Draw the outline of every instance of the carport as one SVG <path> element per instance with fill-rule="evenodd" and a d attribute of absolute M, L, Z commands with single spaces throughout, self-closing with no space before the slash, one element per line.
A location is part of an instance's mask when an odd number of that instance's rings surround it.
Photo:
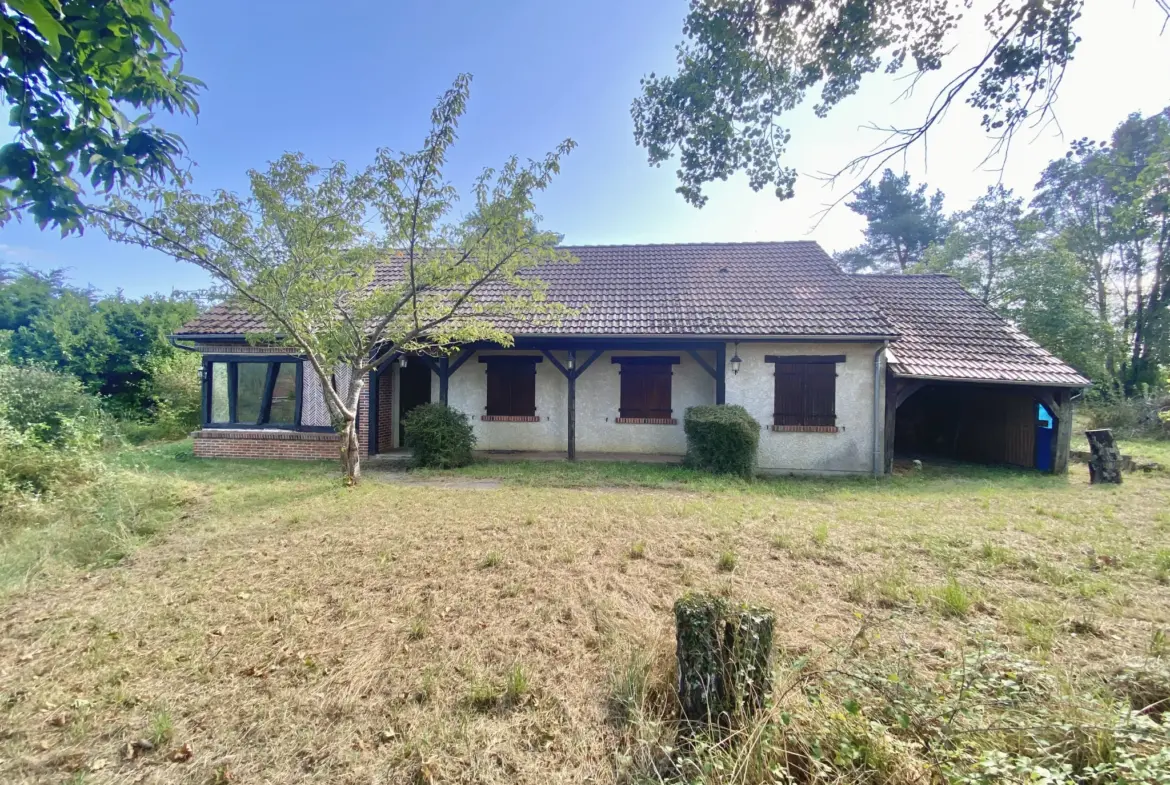
<path fill-rule="evenodd" d="M 889 388 L 893 393 L 887 400 L 888 427 L 895 437 L 887 443 L 887 463 L 896 456 L 928 460 L 932 458 L 1022 467 L 1057 473 L 1066 472 L 1071 429 L 1071 409 L 1068 390 L 1005 384 L 998 385 L 902 378 L 894 377 Z"/>
<path fill-rule="evenodd" d="M 1072 430 L 1072 394 L 1088 385 L 1088 380 L 1023 334 L 966 291 L 949 275 L 859 275 L 854 278 L 879 305 L 900 336 L 886 349 L 885 471 L 890 471 L 895 454 L 912 458 L 932 458 L 1021 467 L 1056 473 L 1066 473 Z"/>

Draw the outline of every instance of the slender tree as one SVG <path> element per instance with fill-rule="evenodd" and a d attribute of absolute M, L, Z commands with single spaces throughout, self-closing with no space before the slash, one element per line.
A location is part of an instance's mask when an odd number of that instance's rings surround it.
<path fill-rule="evenodd" d="M 561 237 L 540 227 L 533 199 L 550 184 L 574 143 L 569 139 L 541 160 L 523 163 L 513 156 L 498 170 L 486 169 L 475 182 L 470 212 L 454 216 L 456 191 L 442 173 L 469 95 L 470 76 L 461 75 L 432 111 L 432 128 L 421 151 L 401 154 L 382 148 L 372 166 L 353 173 L 342 163 L 320 168 L 299 155 L 287 154 L 262 171 L 250 171 L 251 189 L 246 197 L 223 192 L 207 197 L 177 188 L 140 190 L 138 204 L 117 198 L 98 212 L 109 235 L 119 241 L 156 249 L 209 271 L 239 306 L 262 317 L 270 328 L 253 339 L 283 343 L 297 349 L 319 378 L 335 428 L 341 434 L 340 451 L 345 481 L 355 483 L 360 477 L 360 456 L 356 425 L 359 401 L 367 374 L 391 349 L 445 354 L 464 342 L 486 340 L 509 346 L 513 339 L 501 323 L 554 321 L 568 310 L 545 299 L 545 286 L 532 272 L 538 264 L 572 260 L 557 244 Z"/>
<path fill-rule="evenodd" d="M 867 219 L 862 246 L 838 254 L 838 261 L 845 269 L 856 272 L 891 272 L 904 273 L 920 263 L 926 250 L 947 236 L 947 220 L 943 212 L 943 193 L 939 191 L 928 197 L 925 183 L 912 189 L 908 172 L 899 176 L 887 168 L 878 183 L 866 182 L 855 192 L 853 201 L 847 203 L 850 209 Z"/>

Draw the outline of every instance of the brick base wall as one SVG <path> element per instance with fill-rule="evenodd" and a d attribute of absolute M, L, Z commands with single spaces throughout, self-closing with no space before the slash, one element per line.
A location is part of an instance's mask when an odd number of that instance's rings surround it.
<path fill-rule="evenodd" d="M 299 431 L 256 429 L 205 429 L 192 433 L 194 456 L 206 458 L 276 459 L 303 460 L 339 460 L 339 435 L 333 432 Z M 358 436 L 361 458 L 368 457 L 368 385 L 362 391 L 358 415 L 359 419 Z"/>
<path fill-rule="evenodd" d="M 194 453 L 197 457 L 210 458 L 244 458 L 310 460 L 337 460 L 339 456 L 339 436 L 334 433 L 252 430 L 208 429 L 194 432 Z"/>

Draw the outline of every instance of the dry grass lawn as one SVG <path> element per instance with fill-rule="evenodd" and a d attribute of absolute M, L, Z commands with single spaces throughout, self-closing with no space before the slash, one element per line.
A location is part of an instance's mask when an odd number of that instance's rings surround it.
<path fill-rule="evenodd" d="M 182 486 L 190 501 L 169 531 L 113 567 L 86 572 L 60 568 L 32 579 L 0 598 L 0 780 L 7 782 L 322 782 L 611 783 L 623 775 L 617 728 L 607 719 L 608 679 L 632 651 L 670 652 L 672 601 L 690 589 L 706 589 L 775 608 L 779 662 L 863 641 L 873 652 L 908 653 L 926 663 L 952 661 L 976 641 L 990 641 L 1075 677 L 1162 653 L 1170 616 L 1170 474 L 1128 476 L 1120 488 L 1089 487 L 1083 465 L 1067 481 L 1004 471 L 928 471 L 883 481 L 710 481 L 671 467 L 478 467 L 423 483 L 372 474 L 355 490 L 336 488 L 333 466 L 184 461 L 181 447 L 139 452 L 130 469 L 156 477 L 160 487 Z M 501 475 L 499 488 L 466 480 Z"/>

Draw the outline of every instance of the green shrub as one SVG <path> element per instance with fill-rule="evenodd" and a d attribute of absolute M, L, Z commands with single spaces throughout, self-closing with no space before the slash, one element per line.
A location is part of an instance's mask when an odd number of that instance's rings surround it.
<path fill-rule="evenodd" d="M 1170 420 L 1163 416 L 1170 412 L 1170 397 L 1163 394 L 1127 399 L 1094 401 L 1084 405 L 1083 409 L 1091 428 L 1109 428 L 1120 438 L 1170 438 Z"/>
<path fill-rule="evenodd" d="M 85 392 L 77 380 L 66 374 L 31 366 L 0 365 L 0 509 L 59 489 L 84 483 L 96 477 L 101 466 L 96 457 L 106 431 L 106 422 L 98 398 Z"/>
<path fill-rule="evenodd" d="M 412 450 L 415 464 L 420 467 L 449 468 L 464 466 L 471 462 L 475 437 L 467 415 L 460 411 L 441 404 L 425 404 L 414 409 L 405 417 L 404 424 L 406 446 Z"/>
<path fill-rule="evenodd" d="M 0 509 L 18 502 L 27 495 L 41 495 L 61 488 L 82 484 L 94 478 L 99 472 L 101 465 L 96 456 L 101 438 L 76 427 L 67 420 L 58 424 L 60 431 L 56 442 L 50 443 L 39 438 L 39 429 L 34 427 L 21 431 L 0 418 Z"/>
<path fill-rule="evenodd" d="M 17 431 L 31 434 L 40 441 L 55 443 L 67 438 L 75 438 L 81 430 L 91 434 L 99 434 L 106 428 L 99 398 L 84 390 L 79 380 L 68 374 L 30 365 L 0 365 L 0 418 Z"/>
<path fill-rule="evenodd" d="M 684 424 L 687 441 L 687 462 L 693 467 L 718 474 L 735 474 L 749 479 L 754 474 L 759 438 L 760 426 L 742 406 L 732 405 L 708 405 L 691 407 L 686 410 Z"/>

